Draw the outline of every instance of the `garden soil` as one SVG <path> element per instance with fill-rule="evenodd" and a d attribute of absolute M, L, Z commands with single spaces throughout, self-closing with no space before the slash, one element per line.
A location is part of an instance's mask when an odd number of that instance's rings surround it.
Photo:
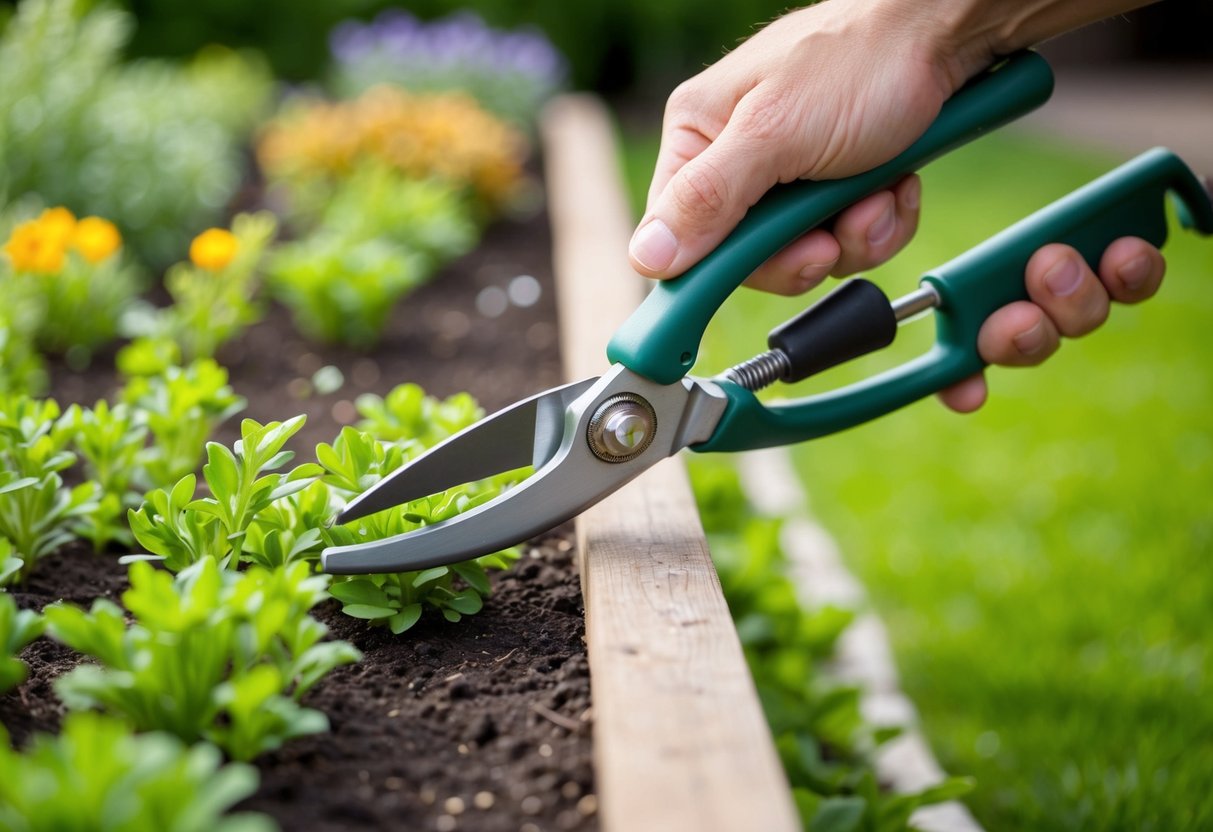
<path fill-rule="evenodd" d="M 569 525 L 522 546 L 522 559 L 509 572 L 493 575 L 494 592 L 482 612 L 455 625 L 431 614 L 401 638 L 342 615 L 332 600 L 314 611 L 335 637 L 351 640 L 364 654 L 362 662 L 333 671 L 306 696 L 305 703 L 328 714 L 331 732 L 295 740 L 257 760 L 262 780 L 260 791 L 237 808 L 269 813 L 287 830 L 475 830 L 511 832 L 597 828 L 590 743 L 591 713 L 582 603 Z M 357 421 L 354 402 L 360 393 L 383 393 L 408 380 L 439 396 L 468 390 L 490 411 L 561 382 L 547 218 L 541 215 L 498 223 L 488 230 L 480 246 L 398 304 L 383 342 L 370 354 L 308 344 L 296 333 L 285 310 L 273 306 L 262 321 L 218 356 L 231 371 L 233 388 L 250 402 L 244 415 L 264 422 L 306 412 L 309 423 L 291 442 L 298 461 L 309 460 L 315 443 L 332 441 L 342 425 Z M 41 563 L 29 585 L 15 595 L 22 607 L 37 608 L 60 598 L 85 605 L 98 596 L 117 601 L 125 585 L 125 571 L 112 556 L 97 556 L 75 544 Z M 31 678 L 0 700 L 0 719 L 19 745 L 35 731 L 56 731 L 63 713 L 53 693 L 53 679 L 78 662 L 70 651 L 43 637 L 25 650 Z M 52 394 L 62 402 L 92 403 L 117 388 L 111 356 L 101 356 L 89 372 L 74 375 L 56 367 Z M 319 394 L 312 383 L 318 369 L 332 366 L 342 371 L 340 388 Z M 535 303 L 509 288 L 521 274 L 536 278 L 542 291 Z M 239 435 L 235 419 L 217 437 L 230 445 Z"/>

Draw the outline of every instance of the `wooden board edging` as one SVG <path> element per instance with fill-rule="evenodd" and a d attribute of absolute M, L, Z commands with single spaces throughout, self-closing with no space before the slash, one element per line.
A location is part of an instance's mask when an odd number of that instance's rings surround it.
<path fill-rule="evenodd" d="M 585 604 L 593 702 L 596 788 L 603 832 L 715 832 L 799 830 L 796 810 L 712 563 L 682 462 L 676 458 L 660 464 L 583 515 L 577 521 L 579 560 Z M 645 286 L 628 265 L 626 252 L 632 224 L 620 173 L 612 123 L 602 103 L 590 96 L 564 96 L 549 104 L 542 124 L 563 356 L 570 380 L 606 370 L 605 346 L 612 332 L 641 301 Z"/>

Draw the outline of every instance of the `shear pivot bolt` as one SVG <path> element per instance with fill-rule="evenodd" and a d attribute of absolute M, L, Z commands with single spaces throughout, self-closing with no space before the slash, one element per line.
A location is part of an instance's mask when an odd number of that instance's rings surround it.
<path fill-rule="evenodd" d="M 611 463 L 626 462 L 640 455 L 652 442 L 656 426 L 656 414 L 647 401 L 633 394 L 622 394 L 608 399 L 599 406 L 590 421 L 587 432 L 590 449 L 598 458 Z"/>

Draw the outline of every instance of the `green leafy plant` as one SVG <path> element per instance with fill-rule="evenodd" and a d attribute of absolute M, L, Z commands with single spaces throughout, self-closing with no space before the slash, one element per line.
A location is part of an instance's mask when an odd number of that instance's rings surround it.
<path fill-rule="evenodd" d="M 239 563 L 248 529 L 259 513 L 276 501 L 307 488 L 322 471 L 314 464 L 299 466 L 287 473 L 272 473 L 293 459 L 294 453 L 283 449 L 285 444 L 305 423 L 304 415 L 284 421 L 262 425 L 251 419 L 243 420 L 241 427 L 242 438 L 233 450 L 212 441 L 206 447 L 208 461 L 202 471 L 212 496 L 193 499 L 195 481 L 192 473 L 179 481 L 172 491 L 157 490 L 148 495 L 147 505 L 130 512 L 129 521 L 136 539 L 154 555 L 165 558 L 167 567 L 177 571 L 203 557 L 211 557 L 231 569 Z"/>
<path fill-rule="evenodd" d="M 213 224 L 240 184 L 243 168 L 240 146 L 268 98 L 271 81 L 261 61 L 225 50 L 208 50 L 186 66 L 157 61 L 122 64 L 121 51 L 131 32 L 132 17 L 111 8 L 65 0 L 23 0 L 0 37 L 0 149 L 8 195 L 14 198 L 34 192 L 50 203 L 66 205 L 76 211 L 106 216 L 119 225 L 137 253 L 159 264 L 169 262 L 188 237 L 186 231 Z"/>
<path fill-rule="evenodd" d="M 43 618 L 31 610 L 18 610 L 15 600 L 6 593 L 0 593 L 0 695 L 24 681 L 28 672 L 28 666 L 18 658 L 22 649 L 41 634 L 44 624 Z"/>
<path fill-rule="evenodd" d="M 478 421 L 485 413 L 473 397 L 466 393 L 457 393 L 443 400 L 426 395 L 423 389 L 415 384 L 407 383 L 394 387 L 385 398 L 374 394 L 364 394 L 355 401 L 356 409 L 363 417 L 357 427 L 383 441 L 416 443 L 428 448 Z"/>
<path fill-rule="evenodd" d="M 225 229 L 211 229 L 196 237 L 191 247 L 191 261 L 177 263 L 168 270 L 164 283 L 173 303 L 163 308 L 142 307 L 127 318 L 127 333 L 143 338 L 164 341 L 171 345 L 141 345 L 131 348 L 135 351 L 148 349 L 172 356 L 175 361 L 191 361 L 198 358 L 213 358 L 219 346 L 237 336 L 248 326 L 260 319 L 262 312 L 256 298 L 260 283 L 260 269 L 266 252 L 276 233 L 277 221 L 269 211 L 253 214 L 239 214 L 233 219 L 230 232 Z"/>
<path fill-rule="evenodd" d="M 142 415 L 153 441 L 140 458 L 145 487 L 168 488 L 196 469 L 205 443 L 218 425 L 245 407 L 246 401 L 234 393 L 228 383 L 228 372 L 211 359 L 200 359 L 183 368 L 161 363 L 161 354 L 139 352 L 129 359 L 121 369 L 130 373 L 145 372 L 129 379 L 121 394 L 122 400 Z"/>
<path fill-rule="evenodd" d="M 72 436 L 70 420 L 61 416 L 58 405 L 52 400 L 38 401 L 24 395 L 0 397 L 0 463 L 3 467 L 0 476 L 0 534 L 12 544 L 15 556 L 24 562 L 19 570 L 9 575 L 9 580 L 25 581 L 38 560 L 72 539 L 76 531 L 96 509 L 100 490 L 94 482 L 87 482 L 71 487 L 65 485 L 59 473 L 74 464 L 76 458 L 67 448 Z"/>
<path fill-rule="evenodd" d="M 326 577 L 313 575 L 303 562 L 273 571 L 255 567 L 240 573 L 221 569 L 214 558 L 204 558 L 175 577 L 142 561 L 130 568 L 131 589 L 123 594 L 123 603 L 135 622 L 128 627 L 122 609 L 102 598 L 95 601 L 90 612 L 65 604 L 50 605 L 45 612 L 51 636 L 98 660 L 99 665 L 80 666 L 56 682 L 56 690 L 71 709 L 96 708 L 115 714 L 137 730 L 165 730 L 188 742 L 205 739 L 221 747 L 234 759 L 247 760 L 296 736 L 328 730 L 324 714 L 298 705 L 302 695 L 333 668 L 359 660 L 360 652 L 344 641 L 321 641 L 328 629 L 307 612 L 326 596 Z"/>
<path fill-rule="evenodd" d="M 218 749 L 203 742 L 190 747 L 164 732 L 135 735 L 119 721 L 96 714 L 69 713 L 58 736 L 37 735 L 23 754 L 9 747 L 8 736 L 0 727 L 0 769 L 6 773 L 0 780 L 0 828 L 33 832 L 57 830 L 170 830 L 174 832 L 261 832 L 277 828 L 268 817 L 249 813 L 224 816 L 225 811 L 256 790 L 259 778 L 255 768 L 239 763 L 224 764 Z"/>
<path fill-rule="evenodd" d="M 378 342 L 392 308 L 401 297 L 425 280 L 428 275 L 426 260 L 420 253 L 385 239 L 358 239 L 335 233 L 318 232 L 302 240 L 284 245 L 273 254 L 268 267 L 272 291 L 275 297 L 290 309 L 296 326 L 307 338 L 328 343 L 338 343 L 366 349 Z"/>
<path fill-rule="evenodd" d="M 345 614 L 388 626 L 397 635 L 415 625 L 426 606 L 438 610 L 452 623 L 479 611 L 491 590 L 486 569 L 506 569 L 520 557 L 515 548 L 460 563 L 419 571 L 339 579 L 330 587 L 330 594 L 342 602 Z M 496 497 L 506 485 L 519 479 L 515 472 L 477 483 L 462 486 L 366 517 L 354 523 L 323 528 L 321 532 L 327 545 L 345 545 L 401 534 L 448 519 Z M 360 493 L 405 462 L 407 449 L 419 452 L 425 444 L 383 443 L 370 434 L 347 426 L 332 445 L 319 445 L 316 455 L 325 472 L 320 481 L 348 497 Z M 421 433 L 436 442 L 444 436 L 438 431 Z"/>
<path fill-rule="evenodd" d="M 46 209 L 34 218 L 25 216 L 33 211 L 38 198 L 32 196 L 11 210 L 1 226 L 20 219 L 9 231 L 0 260 L 0 291 L 14 306 L 24 332 L 44 351 L 63 355 L 69 365 L 81 370 L 88 365 L 94 349 L 117 336 L 119 321 L 144 283 L 142 275 L 122 249 L 122 237 L 114 223 L 96 216 L 79 219 L 64 206 Z"/>
<path fill-rule="evenodd" d="M 133 541 L 125 521 L 126 510 L 138 504 L 139 496 L 133 488 L 140 474 L 141 460 L 148 431 L 139 414 L 126 404 L 120 403 L 111 407 L 107 401 L 99 400 L 93 408 L 69 407 L 66 416 L 74 430 L 73 445 L 83 462 L 86 477 L 97 484 L 100 491 L 96 509 L 86 518 L 80 535 L 91 541 L 97 551 L 112 541 L 128 545 Z"/>
<path fill-rule="evenodd" d="M 35 395 L 42 393 L 47 386 L 47 376 L 44 363 L 40 354 L 34 347 L 28 330 L 16 322 L 14 312 L 10 307 L 11 301 L 6 299 L 5 309 L 0 309 L 0 395 L 19 393 Z"/>
<path fill-rule="evenodd" d="M 469 250 L 480 234 L 466 197 L 453 185 L 435 180 L 410 178 L 382 164 L 363 163 L 341 179 L 304 178 L 277 183 L 297 225 L 307 232 L 300 240 L 280 247 L 269 261 L 270 288 L 275 297 L 291 309 L 298 328 L 312 339 L 369 347 L 377 342 L 391 310 L 400 297 L 427 280 L 437 267 Z"/>
<path fill-rule="evenodd" d="M 853 619 L 852 612 L 832 607 L 805 609 L 798 599 L 779 540 L 781 520 L 757 515 L 747 502 L 734 468 L 726 464 L 697 463 L 692 469 L 692 480 L 724 592 L 802 819 L 807 829 L 843 832 L 907 830 L 910 815 L 917 807 L 960 797 L 972 789 L 970 778 L 951 778 L 934 787 L 908 795 L 891 795 L 880 788 L 870 761 L 873 750 L 899 734 L 898 729 L 874 728 L 865 723 L 859 711 L 859 689 L 833 681 L 820 667 L 832 655 L 838 638 Z"/>

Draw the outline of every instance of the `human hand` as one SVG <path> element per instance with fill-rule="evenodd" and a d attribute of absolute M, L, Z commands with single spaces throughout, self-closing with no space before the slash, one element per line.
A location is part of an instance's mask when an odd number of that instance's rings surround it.
<path fill-rule="evenodd" d="M 718 245 L 757 200 L 778 182 L 846 177 L 882 164 L 909 146 L 935 119 L 944 101 L 971 75 L 990 63 L 1001 45 L 991 36 L 957 38 L 961 25 L 913 14 L 913 3 L 879 0 L 865 4 L 824 3 L 781 17 L 717 63 L 675 90 L 667 104 L 661 147 L 645 213 L 630 245 L 631 264 L 642 274 L 662 279 L 679 275 Z M 1095 329 L 1106 319 L 1110 299 L 1133 304 L 1154 294 L 1162 278 L 1165 264 L 1156 248 L 1137 238 L 1125 238 L 1108 247 L 1096 275 L 1072 249 L 1062 245 L 1045 246 L 1030 261 L 1024 278 L 1032 301 L 1012 304 L 992 314 L 979 334 L 978 350 L 986 362 L 1020 367 L 1040 363 L 1058 348 L 1061 336 L 1076 337 Z M 902 249 L 916 231 L 922 188 L 917 176 L 909 176 L 889 190 L 873 194 L 840 213 L 830 228 L 813 229 L 778 253 L 746 280 L 748 286 L 789 295 L 806 292 L 830 275 L 844 276 L 879 265 Z M 945 405 L 964 413 L 979 408 L 987 394 L 980 374 L 940 393 Z"/>

